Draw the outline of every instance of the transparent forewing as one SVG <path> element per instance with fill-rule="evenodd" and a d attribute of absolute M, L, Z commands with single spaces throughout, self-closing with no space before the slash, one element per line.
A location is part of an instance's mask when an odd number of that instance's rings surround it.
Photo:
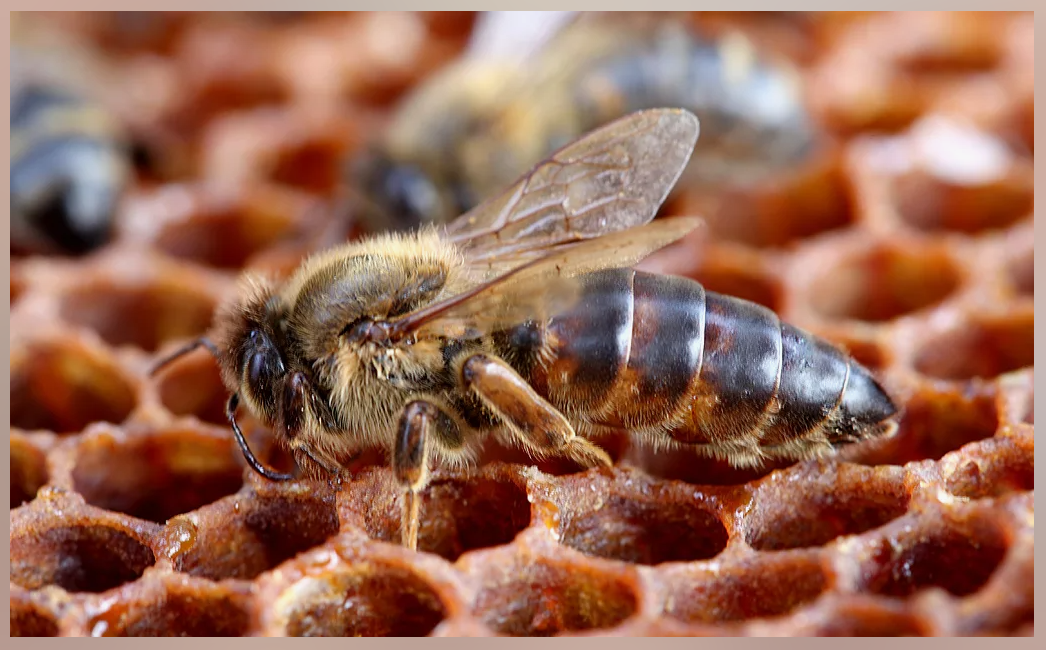
<path fill-rule="evenodd" d="M 582 241 L 641 225 L 651 220 L 688 163 L 699 132 L 698 120 L 692 113 L 677 109 L 653 109 L 634 113 L 601 127 L 560 150 L 538 165 L 509 189 L 458 218 L 447 227 L 446 236 L 458 245 L 471 264 L 482 268 L 496 262 L 501 267 L 511 259 L 524 263 L 534 258 L 534 252 Z"/>
<path fill-rule="evenodd" d="M 472 290 L 405 316 L 392 324 L 396 335 L 424 338 L 432 336 L 461 337 L 477 336 L 530 320 L 544 320 L 570 307 L 579 296 L 580 275 L 596 270 L 631 266 L 653 252 L 683 237 L 702 223 L 699 218 L 685 217 L 658 220 L 628 231 L 620 231 L 574 245 L 548 251 L 544 255 Z"/>

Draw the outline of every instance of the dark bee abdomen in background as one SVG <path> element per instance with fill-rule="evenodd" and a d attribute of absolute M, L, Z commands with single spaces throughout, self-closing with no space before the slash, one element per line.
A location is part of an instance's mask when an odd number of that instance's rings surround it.
<path fill-rule="evenodd" d="M 895 407 L 868 372 L 831 345 L 780 321 L 772 311 L 750 302 L 703 290 L 701 285 L 689 279 L 617 269 L 587 275 L 581 301 L 567 313 L 554 318 L 545 330 L 532 325 L 518 327 L 502 339 L 510 348 L 509 359 L 558 407 L 574 417 L 597 425 L 635 430 L 663 430 L 682 443 L 734 447 L 756 434 L 760 446 L 774 446 L 824 429 L 830 441 L 840 444 L 893 414 Z"/>
<path fill-rule="evenodd" d="M 104 244 L 110 236 L 114 214 L 124 186 L 128 169 L 126 155 L 116 138 L 115 127 L 99 107 L 65 91 L 36 83 L 27 83 L 12 89 L 11 118 L 12 139 L 11 176 L 12 242 L 14 248 L 21 251 L 84 253 Z"/>

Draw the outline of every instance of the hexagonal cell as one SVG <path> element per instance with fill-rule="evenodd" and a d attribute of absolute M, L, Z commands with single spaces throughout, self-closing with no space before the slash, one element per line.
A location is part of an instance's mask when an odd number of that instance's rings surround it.
<path fill-rule="evenodd" d="M 128 211 L 132 222 L 154 246 L 168 255 L 223 269 L 240 269 L 257 253 L 298 236 L 308 225 L 316 205 L 302 195 L 276 186 L 249 184 L 223 185 L 199 184 L 195 185 L 169 185 L 135 202 Z"/>
<path fill-rule="evenodd" d="M 998 522 L 980 513 L 974 512 L 962 517 L 945 515 L 926 515 L 918 525 L 890 532 L 889 538 L 881 540 L 870 551 L 861 569 L 860 588 L 864 591 L 888 596 L 905 597 L 927 587 L 940 587 L 955 596 L 962 597 L 977 592 L 990 578 L 1005 556 L 1009 546 L 1008 536 Z"/>
<path fill-rule="evenodd" d="M 872 322 L 884 322 L 928 308 L 944 300 L 959 288 L 961 277 L 959 268 L 945 247 L 936 245 L 898 247 L 887 244 L 873 245 L 827 267 L 820 272 L 809 289 L 808 299 L 812 308 L 823 317 L 834 319 L 849 319 Z"/>
<path fill-rule="evenodd" d="M 851 356 L 860 364 L 870 370 L 877 372 L 883 370 L 888 364 L 891 359 L 889 349 L 878 342 L 873 340 L 861 339 L 854 336 L 839 335 L 828 338 Z"/>
<path fill-rule="evenodd" d="M 101 608 L 93 610 L 87 625 L 92 637 L 194 637 L 198 636 L 219 637 L 243 636 L 248 633 L 250 624 L 249 603 L 250 596 L 247 591 L 202 580 L 187 579 L 183 576 L 167 575 L 160 577 L 150 577 L 123 590 L 120 597 L 105 601 Z"/>
<path fill-rule="evenodd" d="M 479 591 L 473 605 L 473 615 L 499 634 L 518 636 L 550 636 L 562 633 L 612 628 L 636 613 L 638 599 L 634 585 L 619 576 L 567 562 L 526 554 L 487 560 Z"/>
<path fill-rule="evenodd" d="M 359 115 L 352 115 L 350 110 L 328 111 L 319 103 L 263 108 L 220 116 L 206 127 L 202 173 L 203 178 L 236 181 L 268 181 L 299 188 L 314 194 L 329 195 L 340 185 L 343 159 L 357 143 L 363 126 Z"/>
<path fill-rule="evenodd" d="M 426 636 L 446 617 L 446 609 L 436 590 L 420 576 L 406 567 L 379 560 L 362 559 L 319 575 L 306 575 L 283 589 L 274 602 L 275 616 L 282 631 L 289 636 Z"/>
<path fill-rule="evenodd" d="M 59 628 L 56 615 L 46 607 L 38 603 L 32 602 L 25 592 L 15 591 L 11 594 L 10 637 L 51 637 L 58 636 Z"/>
<path fill-rule="evenodd" d="M 209 353 L 203 350 L 197 351 L 170 364 L 156 378 L 158 394 L 163 405 L 174 414 L 179 416 L 192 415 L 204 422 L 224 426 L 228 424 L 225 412 L 228 396 L 228 392 L 222 381 L 216 360 Z"/>
<path fill-rule="evenodd" d="M 470 551 L 509 543 L 530 524 L 531 512 L 524 480 L 514 468 L 499 463 L 478 468 L 468 473 L 438 472 L 421 497 L 418 550 L 437 554 L 451 561 Z M 401 504 L 400 491 L 385 468 L 361 473 L 339 494 L 339 508 L 344 521 L 353 521 L 372 538 L 401 544 Z"/>
<path fill-rule="evenodd" d="M 679 197 L 665 207 L 669 214 L 699 214 L 707 221 L 711 238 L 717 241 L 730 241 L 754 247 L 785 247 L 798 241 L 852 226 L 855 217 L 851 192 L 839 159 L 831 152 L 825 152 L 824 157 L 798 169 L 791 176 L 756 186 L 719 186 L 708 189 L 683 189 Z"/>
<path fill-rule="evenodd" d="M 708 559 L 716 556 L 727 546 L 728 534 L 717 513 L 718 505 L 714 496 L 695 491 L 690 485 L 652 480 L 641 473 L 618 470 L 610 481 L 604 475 L 560 479 L 543 486 L 534 485 L 534 498 L 542 517 L 554 525 L 560 543 L 591 556 L 647 565 Z M 551 509 L 551 517 L 546 517 L 544 512 Z"/>
<path fill-rule="evenodd" d="M 779 313 L 782 294 L 782 288 L 776 281 L 756 268 L 743 263 L 727 253 L 721 254 L 710 250 L 708 255 L 701 267 L 693 276 L 708 291 L 724 294 L 753 302 Z"/>
<path fill-rule="evenodd" d="M 50 514 L 51 525 L 40 529 L 18 530 L 13 523 L 11 541 L 11 581 L 27 589 L 38 589 L 48 585 L 55 585 L 72 592 L 102 592 L 138 578 L 156 560 L 145 540 L 112 522 L 86 520 L 69 523 Z"/>
<path fill-rule="evenodd" d="M 1000 422 L 998 407 L 990 386 L 945 386 L 925 384 L 907 399 L 898 431 L 893 437 L 868 449 L 858 460 L 864 465 L 885 464 L 901 464 L 916 460 L 936 459 L 971 442 L 992 437 L 998 429 Z"/>
<path fill-rule="evenodd" d="M 231 437 L 200 430 L 174 428 L 154 430 L 136 428 L 129 432 L 101 430 L 93 432 L 77 441 L 72 477 L 74 489 L 90 504 L 162 524 L 173 516 L 191 511 L 237 491 L 242 484 L 243 468 Z"/>
<path fill-rule="evenodd" d="M 677 503 L 638 502 L 623 496 L 614 495 L 607 498 L 601 510 L 576 517 L 564 516 L 561 521 L 561 543 L 592 556 L 650 565 L 668 562 L 684 562 L 713 558 L 724 549 L 728 540 L 724 526 L 715 515 L 693 504 Z"/>
<path fill-rule="evenodd" d="M 1007 314 L 991 316 L 977 314 L 947 330 L 926 339 L 916 354 L 913 364 L 918 372 L 931 377 L 949 380 L 967 380 L 975 377 L 990 378 L 1012 371 L 1033 366 L 1034 334 L 1034 310 L 1032 304 Z"/>
<path fill-rule="evenodd" d="M 339 527 L 334 494 L 307 482 L 295 482 L 288 485 L 277 485 L 227 497 L 186 516 L 173 519 L 164 532 L 164 548 L 178 570 L 195 576 L 216 580 L 228 578 L 251 579 L 306 550 L 322 543 L 337 532 Z"/>
<path fill-rule="evenodd" d="M 44 429 L 60 433 L 78 432 L 93 422 L 121 423 L 136 406 L 137 397 L 133 384 L 120 370 L 114 360 L 100 351 L 85 346 L 73 340 L 54 339 L 34 342 L 13 348 L 11 362 L 11 425 L 26 430 Z"/>
<path fill-rule="evenodd" d="M 709 623 L 778 616 L 788 613 L 805 604 L 816 600 L 830 584 L 819 555 L 791 552 L 786 554 L 754 558 L 714 569 L 689 569 L 665 575 L 669 586 L 664 607 L 668 616 L 690 623 Z"/>
<path fill-rule="evenodd" d="M 1006 228 L 1031 214 L 1033 206 L 1033 184 L 1030 175 L 1004 178 L 986 185 L 962 185 L 951 183 L 926 173 L 911 173 L 894 178 L 892 189 L 898 215 L 908 225 L 921 231 L 932 232 L 952 231 L 972 235 Z"/>
<path fill-rule="evenodd" d="M 116 346 L 131 345 L 148 352 L 154 352 L 165 342 L 198 336 L 209 328 L 215 305 L 213 297 L 195 288 L 193 284 L 172 275 L 156 277 L 151 281 L 127 276 L 119 280 L 100 278 L 86 281 L 70 289 L 60 298 L 60 316 L 65 322 L 93 330 L 110 344 Z"/>
<path fill-rule="evenodd" d="M 10 434 L 10 452 L 11 508 L 15 508 L 33 499 L 38 489 L 47 483 L 48 478 L 46 457 L 43 451 L 31 442 L 27 435 L 13 430 Z"/>
<path fill-rule="evenodd" d="M 973 499 L 998 497 L 1016 491 L 1032 491 L 1034 487 L 1034 443 L 1032 435 L 1020 437 L 1002 437 L 983 440 L 960 451 L 943 457 L 940 465 L 946 488 L 957 496 Z"/>
<path fill-rule="evenodd" d="M 841 536 L 856 535 L 881 526 L 903 515 L 907 511 L 910 495 L 905 487 L 903 473 L 897 468 L 868 468 L 857 466 L 813 463 L 802 465 L 770 477 L 757 488 L 751 509 L 744 519 L 744 534 L 746 542 L 759 552 L 822 546 Z"/>

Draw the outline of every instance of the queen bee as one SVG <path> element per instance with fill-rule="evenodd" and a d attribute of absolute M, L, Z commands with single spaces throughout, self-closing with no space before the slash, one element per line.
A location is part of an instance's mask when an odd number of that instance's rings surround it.
<path fill-rule="evenodd" d="M 891 434 L 896 429 L 894 403 L 867 369 L 829 343 L 780 321 L 774 313 L 756 304 L 707 291 L 694 280 L 643 273 L 630 266 L 695 229 L 698 218 L 652 218 L 687 164 L 700 132 L 697 117 L 681 109 L 652 109 L 622 117 L 560 149 L 504 191 L 443 227 L 376 236 L 309 257 L 284 283 L 246 274 L 237 295 L 219 309 L 213 334 L 178 351 L 160 365 L 202 344 L 216 357 L 230 395 L 226 413 L 249 466 L 272 481 L 293 479 L 264 466 L 250 450 L 234 416 L 240 403 L 274 431 L 306 473 L 338 475 L 344 459 L 373 446 L 386 451 L 402 492 L 402 542 L 416 549 L 419 523 L 418 504 L 433 462 L 466 465 L 489 435 L 538 457 L 565 456 L 584 467 L 609 466 L 612 459 L 591 440 L 602 432 L 623 430 L 657 444 L 688 447 L 738 466 L 756 466 L 773 459 L 797 460 L 824 454 L 850 443 Z"/>

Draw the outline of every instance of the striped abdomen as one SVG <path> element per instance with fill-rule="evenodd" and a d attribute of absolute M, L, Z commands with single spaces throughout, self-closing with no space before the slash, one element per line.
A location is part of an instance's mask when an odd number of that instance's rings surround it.
<path fill-rule="evenodd" d="M 682 443 L 709 446 L 712 451 L 728 452 L 741 463 L 761 455 L 802 458 L 815 448 L 855 441 L 882 431 L 882 423 L 896 412 L 896 407 L 868 371 L 830 344 L 780 321 L 772 311 L 750 302 L 710 292 L 692 280 L 643 273 L 628 269 L 616 269 L 587 275 L 582 300 L 569 312 L 556 317 L 547 327 L 522 326 L 507 334 L 508 357 L 550 401 L 578 422 L 668 435 Z"/>
<path fill-rule="evenodd" d="M 12 89 L 11 120 L 11 198 L 13 243 L 21 249 L 50 251 L 57 249 L 73 253 L 87 252 L 105 243 L 110 236 L 114 214 L 127 180 L 129 162 L 118 139 L 115 122 L 103 108 L 69 92 L 46 85 L 28 82 Z"/>

